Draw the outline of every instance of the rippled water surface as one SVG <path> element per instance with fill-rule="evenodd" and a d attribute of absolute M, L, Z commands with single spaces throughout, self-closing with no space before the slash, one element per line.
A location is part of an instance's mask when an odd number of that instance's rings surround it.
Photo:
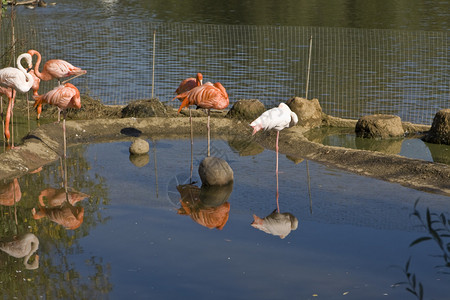
<path fill-rule="evenodd" d="M 150 140 L 150 155 L 136 159 L 129 156 L 130 141 L 70 147 L 67 163 L 70 206 L 55 196 L 62 185 L 61 162 L 57 161 L 36 173 L 19 178 L 2 191 L 11 191 L 15 185 L 16 206 L 0 206 L 3 240 L 30 232 L 39 239 L 39 263 L 36 269 L 26 270 L 22 259 L 0 252 L 2 290 L 7 297 L 30 298 L 41 296 L 63 298 L 160 299 L 199 298 L 236 299 L 312 298 L 334 299 L 344 296 L 349 299 L 406 299 L 410 296 L 403 285 L 393 289 L 392 284 L 406 280 L 401 270 L 411 256 L 411 268 L 424 287 L 425 295 L 435 299 L 444 299 L 449 292 L 448 276 L 435 267 L 443 264 L 442 258 L 430 255 L 439 254 L 439 249 L 431 240 L 409 248 L 410 242 L 427 234 L 418 225 L 418 219 L 410 216 L 416 200 L 420 199 L 417 209 L 424 215 L 427 208 L 436 213 L 449 213 L 448 197 L 425 193 L 366 177 L 358 176 L 306 161 L 294 161 L 280 154 L 279 201 L 281 213 L 289 213 L 298 220 L 298 228 L 284 232 L 284 238 L 267 233 L 251 226 L 253 215 L 263 218 L 270 215 L 276 207 L 275 153 L 246 142 L 212 140 L 212 155 L 226 160 L 233 170 L 235 180 L 231 190 L 214 191 L 219 198 L 185 201 L 176 187 L 190 182 L 190 144 L 188 140 Z M 194 146 L 193 194 L 200 189 L 197 167 L 206 154 L 206 139 L 195 139 Z M 62 225 L 61 219 L 71 220 L 71 224 Z M 76 197 L 77 192 L 89 195 Z M 38 207 L 41 200 L 45 208 Z"/>

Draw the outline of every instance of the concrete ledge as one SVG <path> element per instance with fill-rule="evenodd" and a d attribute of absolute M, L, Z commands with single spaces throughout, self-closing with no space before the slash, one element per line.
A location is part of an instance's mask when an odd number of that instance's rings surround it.
<path fill-rule="evenodd" d="M 280 132 L 280 153 L 299 159 L 307 159 L 355 173 L 361 175 L 368 176 L 420 190 L 442 194 L 450 196 L 450 166 L 443 164 L 369 151 L 327 146 L 313 142 L 307 140 L 302 134 L 309 129 L 297 126 Z M 157 139 L 170 138 L 189 138 L 189 118 L 162 118 L 157 117 L 138 119 L 134 118 L 118 119 L 106 119 L 66 121 L 67 128 L 68 146 L 81 143 L 98 143 L 132 139 L 128 132 L 139 132 L 141 138 Z M 62 155 L 62 124 L 46 124 L 33 131 L 24 139 L 24 143 L 20 148 L 11 150 L 0 155 L 0 179 L 10 179 L 19 177 L 44 165 L 54 161 Z M 238 121 L 227 118 L 211 118 L 212 138 L 219 138 L 227 140 L 237 137 L 254 141 L 269 149 L 275 149 L 275 132 L 263 132 L 252 137 L 250 127 L 247 122 Z M 193 118 L 194 134 L 206 137 L 206 117 Z"/>

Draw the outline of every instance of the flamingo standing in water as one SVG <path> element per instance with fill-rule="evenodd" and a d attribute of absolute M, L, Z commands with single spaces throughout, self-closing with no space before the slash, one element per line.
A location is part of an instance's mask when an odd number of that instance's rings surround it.
<path fill-rule="evenodd" d="M 64 149 L 64 157 L 66 157 L 66 133 L 65 122 L 67 110 L 68 108 L 72 108 L 81 109 L 81 100 L 79 91 L 73 84 L 69 83 L 65 83 L 64 85 L 60 85 L 56 87 L 52 90 L 42 95 L 34 96 L 35 102 L 34 107 L 42 104 L 43 103 L 47 103 L 58 107 L 58 122 L 60 122 L 60 114 L 63 110 L 63 127 Z"/>
<path fill-rule="evenodd" d="M 203 83 L 203 77 L 201 73 L 197 73 L 197 74 L 196 78 L 188 78 L 182 81 L 179 86 L 175 92 L 178 95 L 182 94 L 191 90 L 196 87 L 201 86 Z M 189 113 L 191 128 L 192 130 L 192 120 L 190 108 L 189 109 Z"/>
<path fill-rule="evenodd" d="M 0 86 L 11 89 L 11 93 L 6 93 L 9 99 L 8 107 L 7 109 L 5 121 L 5 130 L 4 134 L 7 141 L 9 142 L 10 137 L 9 124 L 10 120 L 13 116 L 14 100 L 15 102 L 16 90 L 22 93 L 26 93 L 30 90 L 34 83 L 34 78 L 22 67 L 21 60 L 25 58 L 29 68 L 32 69 L 32 56 L 27 53 L 22 53 L 17 59 L 17 64 L 18 68 L 9 67 L 0 69 Z M 12 148 L 14 148 L 14 142 L 12 138 Z"/>
<path fill-rule="evenodd" d="M 74 78 L 78 76 L 83 75 L 87 73 L 87 71 L 75 66 L 64 60 L 58 59 L 54 59 L 47 61 L 44 65 L 42 73 L 38 70 L 41 62 L 41 55 L 38 51 L 34 50 L 29 50 L 28 53 L 32 56 L 37 55 L 37 60 L 34 69 L 35 75 L 41 79 L 41 80 L 48 81 L 53 79 L 57 79 L 59 84 L 61 84 L 61 79 L 71 76 L 76 76 L 72 78 Z"/>
<path fill-rule="evenodd" d="M 253 121 L 250 125 L 253 129 L 252 136 L 262 129 L 267 130 L 275 129 L 277 131 L 276 142 L 276 167 L 277 189 L 276 195 L 277 205 L 277 209 L 279 213 L 278 195 L 279 197 L 278 188 L 278 150 L 279 132 L 285 128 L 288 128 L 296 125 L 298 121 L 298 116 L 284 103 L 280 103 L 278 107 L 273 108 L 266 111 Z"/>
<path fill-rule="evenodd" d="M 203 84 L 203 76 L 201 73 L 197 73 L 196 78 L 188 78 L 182 81 L 179 86 L 176 90 L 175 92 L 178 96 L 179 95 L 188 91 L 194 88 Z M 190 174 L 191 174 L 190 178 L 192 178 L 193 168 L 193 133 L 192 116 L 190 106 L 189 109 L 189 117 L 190 127 L 191 149 L 191 163 Z"/>
<path fill-rule="evenodd" d="M 194 88 L 175 97 L 182 102 L 177 112 L 180 113 L 181 109 L 186 106 L 195 105 L 198 107 L 203 108 L 208 110 L 207 128 L 208 132 L 208 158 L 210 155 L 210 112 L 211 108 L 220 110 L 225 109 L 229 104 L 229 98 L 227 93 L 225 89 L 221 83 L 217 82 L 213 84 L 210 81 L 200 86 Z"/>

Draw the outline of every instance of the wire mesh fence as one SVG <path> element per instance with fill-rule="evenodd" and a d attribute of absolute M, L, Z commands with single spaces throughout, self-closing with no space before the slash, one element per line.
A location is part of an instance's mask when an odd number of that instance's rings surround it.
<path fill-rule="evenodd" d="M 107 104 L 126 104 L 133 100 L 157 97 L 160 101 L 176 107 L 180 103 L 173 99 L 175 90 L 183 79 L 194 76 L 198 71 L 204 75 L 204 81 L 221 82 L 227 90 L 231 104 L 240 99 L 259 99 L 269 108 L 294 96 L 306 96 L 308 62 L 311 37 L 311 72 L 308 88 L 308 99 L 318 98 L 324 112 L 331 115 L 346 118 L 357 118 L 366 114 L 385 113 L 398 115 L 405 121 L 430 125 L 435 113 L 440 109 L 449 107 L 450 90 L 449 59 L 449 36 L 447 32 L 421 32 L 339 28 L 186 24 L 180 23 L 116 22 L 57 23 L 43 20 L 22 20 L 18 18 L 14 24 L 15 56 L 32 48 L 41 52 L 44 61 L 55 58 L 64 59 L 88 71 L 87 75 L 74 79 L 73 83 L 84 93 Z M 4 18 L 0 31 L 0 58 L 1 68 L 11 64 L 12 34 L 12 24 Z M 55 83 L 46 82 L 41 85 L 41 92 L 49 90 Z"/>

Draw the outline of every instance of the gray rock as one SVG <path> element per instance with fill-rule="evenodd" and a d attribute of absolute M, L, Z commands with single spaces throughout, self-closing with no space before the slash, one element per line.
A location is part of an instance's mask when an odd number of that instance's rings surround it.
<path fill-rule="evenodd" d="M 218 185 L 226 185 L 234 181 L 234 176 L 233 171 L 229 165 L 226 161 L 220 158 L 214 157 L 210 157 L 206 157 L 200 164 L 198 171 L 200 177 L 203 185 L 209 186 Z"/>
<path fill-rule="evenodd" d="M 137 138 L 132 144 L 129 149 L 130 154 L 137 155 L 147 154 L 149 151 L 149 143 L 146 141 L 140 138 Z"/>
<path fill-rule="evenodd" d="M 369 115 L 361 117 L 356 124 L 355 128 L 355 132 L 358 137 L 369 138 L 380 138 L 382 139 L 396 137 L 404 137 L 404 131 L 400 117 L 393 115 L 376 114 L 374 115 Z"/>

